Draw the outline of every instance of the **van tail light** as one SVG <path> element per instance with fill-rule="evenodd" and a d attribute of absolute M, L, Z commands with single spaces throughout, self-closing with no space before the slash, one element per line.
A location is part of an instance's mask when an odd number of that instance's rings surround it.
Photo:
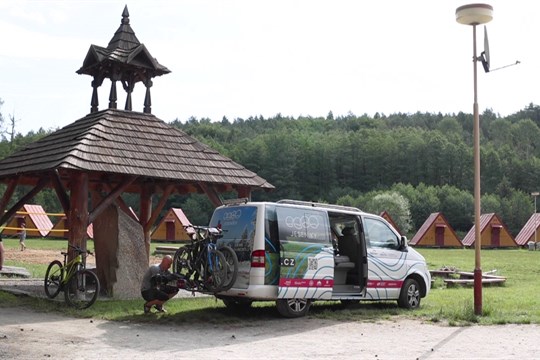
<path fill-rule="evenodd" d="M 252 252 L 251 261 L 251 267 L 265 267 L 265 250 L 256 250 Z"/>

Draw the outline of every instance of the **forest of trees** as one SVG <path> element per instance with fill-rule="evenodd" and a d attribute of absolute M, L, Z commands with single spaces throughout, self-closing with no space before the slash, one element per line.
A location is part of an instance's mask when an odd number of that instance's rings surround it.
<path fill-rule="evenodd" d="M 276 116 L 266 119 L 262 116 L 213 122 L 209 119 L 192 118 L 185 122 L 174 120 L 171 124 L 260 175 L 276 187 L 274 192 L 254 191 L 253 200 L 272 201 L 285 198 L 354 205 L 366 211 L 377 212 L 385 210 L 412 236 L 432 212 L 442 211 L 456 231 L 466 233 L 473 224 L 473 189 L 472 114 L 434 114 L 430 113 L 357 115 L 335 116 L 330 112 L 326 118 Z M 504 118 L 487 109 L 481 115 L 481 153 L 482 213 L 498 213 L 515 237 L 534 211 L 534 203 L 530 193 L 539 190 L 540 166 L 540 107 L 532 103 L 520 111 Z M 213 208 L 203 195 L 172 197 L 166 207 L 181 207 L 193 223 L 203 224 L 208 222 Z M 49 133 L 41 129 L 23 136 L 19 134 L 10 139 L 3 135 L 0 143 L 0 158 Z M 53 192 L 43 192 L 36 201 L 49 211 L 60 210 Z M 137 210 L 138 200 L 127 196 L 125 200 Z"/>

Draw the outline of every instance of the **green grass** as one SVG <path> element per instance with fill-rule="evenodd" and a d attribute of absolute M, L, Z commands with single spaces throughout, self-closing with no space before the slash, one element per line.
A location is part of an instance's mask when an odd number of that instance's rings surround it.
<path fill-rule="evenodd" d="M 382 303 L 372 302 L 364 302 L 346 307 L 337 302 L 315 302 L 308 316 L 313 318 L 343 321 L 376 321 L 385 319 L 412 318 L 451 325 L 478 324 L 484 325 L 514 323 L 519 324 L 540 324 L 540 251 L 521 250 L 481 250 L 482 269 L 484 272 L 496 269 L 496 274 L 507 277 L 505 286 L 483 287 L 483 316 L 474 315 L 473 287 L 446 288 L 441 279 L 435 279 L 433 288 L 427 298 L 422 299 L 421 309 L 413 311 L 399 309 L 394 301 Z M 237 324 L 248 327 L 253 320 L 279 321 L 279 316 L 273 302 L 256 303 L 253 308 L 243 312 L 234 312 L 225 308 L 222 302 L 212 297 L 196 298 L 174 299 L 167 303 L 168 314 L 143 315 L 142 310 L 143 299 L 125 301 L 115 300 L 100 300 L 89 309 L 78 311 L 69 308 L 63 302 L 61 293 L 58 301 L 20 297 L 0 292 L 0 306 L 29 306 L 45 312 L 60 312 L 70 316 L 78 316 L 111 320 L 184 324 Z M 472 271 L 474 267 L 474 249 L 418 249 L 426 258 L 429 268 L 434 270 L 444 266 L 455 267 L 463 271 Z"/>
<path fill-rule="evenodd" d="M 428 297 L 423 300 L 421 309 L 414 313 L 433 321 L 447 321 L 451 324 L 468 323 L 493 324 L 516 323 L 521 324 L 540 323 L 540 251 L 517 250 L 481 250 L 481 267 L 483 272 L 497 270 L 495 274 L 507 277 L 506 283 L 502 286 L 484 286 L 482 290 L 483 317 L 474 315 L 474 291 L 472 287 L 466 287 L 446 288 L 442 280 L 435 278 L 435 283 Z M 474 249 L 447 249 L 443 250 L 435 249 L 419 249 L 425 257 L 430 269 L 437 269 L 443 266 L 453 266 L 462 271 L 474 271 Z"/>

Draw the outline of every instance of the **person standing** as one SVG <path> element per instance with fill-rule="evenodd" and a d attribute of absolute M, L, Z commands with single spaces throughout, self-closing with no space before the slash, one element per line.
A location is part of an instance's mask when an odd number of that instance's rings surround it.
<path fill-rule="evenodd" d="M 146 302 L 144 305 L 144 313 L 146 314 L 150 313 L 152 307 L 154 306 L 158 312 L 166 312 L 163 306 L 164 303 L 176 295 L 179 291 L 177 287 L 167 285 L 168 282 L 174 279 L 174 275 L 169 270 L 173 260 L 170 255 L 166 255 L 159 264 L 153 265 L 149 267 L 144 276 L 141 286 L 141 294 Z"/>
<path fill-rule="evenodd" d="M 20 251 L 24 251 L 26 248 L 25 242 L 26 238 L 26 224 L 24 221 L 20 224 L 21 230 L 18 234 L 19 235 Z"/>

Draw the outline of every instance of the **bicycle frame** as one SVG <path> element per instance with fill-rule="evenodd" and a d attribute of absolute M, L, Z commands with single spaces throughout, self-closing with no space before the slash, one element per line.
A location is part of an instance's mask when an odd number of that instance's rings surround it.
<path fill-rule="evenodd" d="M 81 253 L 78 253 L 75 258 L 66 263 L 68 254 L 69 253 L 63 252 L 60 254 L 64 255 L 63 265 L 61 271 L 63 278 L 61 282 L 62 287 L 69 282 L 71 278 L 83 265 L 83 257 Z"/>

